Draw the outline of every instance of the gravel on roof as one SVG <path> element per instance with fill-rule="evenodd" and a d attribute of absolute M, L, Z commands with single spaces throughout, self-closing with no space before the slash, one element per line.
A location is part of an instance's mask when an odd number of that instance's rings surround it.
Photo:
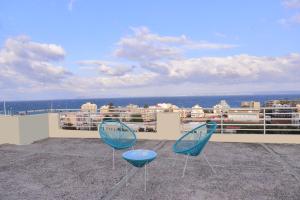
<path fill-rule="evenodd" d="M 154 149 L 158 154 L 158 158 L 148 165 L 148 174 L 147 191 L 144 193 L 144 171 L 133 167 L 129 167 L 129 183 L 126 188 L 125 177 L 126 162 L 120 156 L 125 151 L 116 151 L 116 169 L 112 171 L 112 150 L 99 139 L 82 139 L 50 138 L 27 145 L 0 145 L 0 200 L 27 199 L 129 199 L 251 199 L 300 199 L 300 145 L 284 144 L 258 144 L 236 143 L 219 143 L 211 142 L 206 146 L 204 153 L 217 173 L 212 171 L 202 154 L 197 157 L 191 157 L 188 162 L 185 178 L 181 177 L 185 159 L 183 155 L 177 155 L 172 152 L 173 141 L 162 141 L 142 140 L 137 142 L 135 149 Z"/>

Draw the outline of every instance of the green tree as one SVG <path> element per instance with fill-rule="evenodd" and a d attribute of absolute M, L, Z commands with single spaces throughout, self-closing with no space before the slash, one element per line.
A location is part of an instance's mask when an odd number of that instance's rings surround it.
<path fill-rule="evenodd" d="M 109 108 L 114 108 L 114 104 L 111 102 L 109 103 L 108 104 Z"/>

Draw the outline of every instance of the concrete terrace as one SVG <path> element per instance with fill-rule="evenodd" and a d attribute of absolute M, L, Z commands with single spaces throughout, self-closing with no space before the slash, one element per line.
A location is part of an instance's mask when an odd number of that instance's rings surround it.
<path fill-rule="evenodd" d="M 185 157 L 173 154 L 171 148 L 174 141 L 155 141 L 143 140 L 138 142 L 135 148 L 144 148 L 155 149 L 159 157 L 149 165 L 147 193 L 143 191 L 143 169 L 130 168 L 129 175 L 129 186 L 125 187 L 125 161 L 121 159 L 121 151 L 117 151 L 116 158 L 116 169 L 112 170 L 111 149 L 98 139 L 64 139 L 52 138 L 39 141 L 29 145 L 0 145 L 0 199 L 85 199 L 213 199 L 300 199 L 300 145 L 270 144 L 224 143 L 210 142 L 205 150 L 206 156 L 214 167 L 217 173 L 214 175 L 202 156 L 190 158 L 185 178 L 181 177 Z"/>

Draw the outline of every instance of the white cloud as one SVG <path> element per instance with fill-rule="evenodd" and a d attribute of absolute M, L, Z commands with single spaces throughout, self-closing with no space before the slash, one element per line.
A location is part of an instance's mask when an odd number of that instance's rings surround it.
<path fill-rule="evenodd" d="M 189 39 L 184 35 L 178 36 L 161 36 L 157 34 L 151 33 L 147 27 L 138 27 L 136 28 L 132 28 L 133 32 L 133 35 L 126 36 L 120 39 L 121 40 L 117 43 L 117 47 L 113 54 L 117 57 L 128 59 L 132 61 L 137 61 L 143 63 L 147 63 L 159 60 L 173 59 L 177 59 L 183 56 L 184 51 L 191 49 L 195 50 L 196 49 L 224 49 L 233 48 L 237 45 L 225 44 L 212 43 L 205 41 L 200 41 L 196 42 Z"/>
<path fill-rule="evenodd" d="M 210 43 L 206 41 L 202 41 L 200 42 L 196 42 L 198 43 L 192 42 L 190 42 L 185 45 L 188 49 L 213 49 L 211 50 L 216 49 L 229 49 L 233 48 L 238 47 L 238 45 L 226 44 L 224 44 Z"/>
<path fill-rule="evenodd" d="M 115 94 L 112 96 L 117 96 L 122 93 L 126 93 L 127 90 L 131 90 L 133 88 L 143 88 L 155 83 L 159 79 L 159 75 L 151 72 L 145 72 L 137 74 L 128 74 L 120 76 L 105 77 L 99 76 L 81 77 L 83 76 L 73 76 L 68 78 L 61 84 L 59 88 L 52 88 L 55 92 L 59 91 L 64 91 L 67 93 L 73 93 L 73 95 L 89 97 L 98 96 L 102 96 L 109 97 L 109 94 Z M 117 91 L 117 93 L 113 93 Z M 147 93 L 146 91 L 143 92 Z"/>
<path fill-rule="evenodd" d="M 283 6 L 289 9 L 293 9 L 296 10 L 296 13 L 287 17 L 282 18 L 278 20 L 278 23 L 285 26 L 289 26 L 295 24 L 300 24 L 300 0 L 283 0 L 282 2 Z"/>
<path fill-rule="evenodd" d="M 131 65 L 127 65 L 122 63 L 113 62 L 97 60 L 87 60 L 83 61 L 79 61 L 78 63 L 81 67 L 82 65 L 81 69 L 86 70 L 98 71 L 100 76 L 101 75 L 118 76 L 124 75 L 133 71 L 135 67 Z"/>
<path fill-rule="evenodd" d="M 73 10 L 73 5 L 75 1 L 76 0 L 69 0 L 68 5 L 68 10 L 71 11 Z"/>
<path fill-rule="evenodd" d="M 297 14 L 293 16 L 292 16 L 291 20 L 292 22 L 300 24 L 300 13 Z"/>
<path fill-rule="evenodd" d="M 227 35 L 223 33 L 219 32 L 215 32 L 214 35 L 217 37 L 223 38 L 227 38 Z"/>
<path fill-rule="evenodd" d="M 288 18 L 283 18 L 279 20 L 278 19 L 278 23 L 281 23 L 279 24 L 287 26 L 289 25 L 296 24 L 300 24 L 300 13 L 296 14 Z"/>
<path fill-rule="evenodd" d="M 283 0 L 282 3 L 286 8 L 300 8 L 300 0 Z"/>
<path fill-rule="evenodd" d="M 60 61 L 65 58 L 65 52 L 63 48 L 57 45 L 53 44 L 47 44 L 39 43 L 31 41 L 29 37 L 23 36 L 18 37 L 12 38 L 7 39 L 2 49 L 0 49 L 0 82 L 0 86 L 5 87 L 6 84 L 11 84 L 17 86 L 31 87 L 35 85 L 50 83 L 57 83 L 62 81 L 65 77 L 70 75 L 71 73 L 63 67 L 56 64 Z"/>
<path fill-rule="evenodd" d="M 192 51 L 192 47 L 212 49 L 211 43 L 199 42 L 192 42 L 184 35 L 176 37 L 170 36 L 163 36 L 151 33 L 146 27 L 134 29 L 134 35 L 121 38 L 114 52 L 113 61 L 97 60 L 85 60 L 77 62 L 81 71 L 70 72 L 58 64 L 67 56 L 64 50 L 60 45 L 34 42 L 23 36 L 7 39 L 3 47 L 0 51 L 0 88 L 7 97 L 14 98 L 15 93 L 23 97 L 41 94 L 46 98 L 87 97 L 138 96 L 179 95 L 223 94 L 229 92 L 228 94 L 240 94 L 245 92 L 287 90 L 297 89 L 296 84 L 300 83 L 300 53 L 294 53 L 283 56 L 256 56 L 245 54 L 215 57 L 211 56 L 193 57 L 187 56 L 183 53 L 188 49 Z M 82 73 L 83 69 L 90 73 Z M 134 66 L 129 63 L 134 62 Z M 120 62 L 121 57 L 124 61 Z"/>
<path fill-rule="evenodd" d="M 144 73 L 136 74 L 128 74 L 117 77 L 100 77 L 96 79 L 96 83 L 97 83 L 103 87 L 108 88 L 122 88 L 135 87 L 144 86 L 149 84 L 154 83 L 159 76 L 158 74 L 150 72 L 142 72 Z"/>
<path fill-rule="evenodd" d="M 182 60 L 174 60 L 169 62 L 164 65 L 158 65 L 158 67 L 165 67 L 169 77 L 179 79 L 183 81 L 202 82 L 214 82 L 220 80 L 230 82 L 238 79 L 241 82 L 247 82 L 250 80 L 265 81 L 269 81 L 275 78 L 281 80 L 287 76 L 297 79 L 300 72 L 297 72 L 300 62 L 300 54 L 290 54 L 290 55 L 279 57 L 263 57 L 247 55 L 241 55 L 222 57 L 210 57 L 190 58 Z"/>

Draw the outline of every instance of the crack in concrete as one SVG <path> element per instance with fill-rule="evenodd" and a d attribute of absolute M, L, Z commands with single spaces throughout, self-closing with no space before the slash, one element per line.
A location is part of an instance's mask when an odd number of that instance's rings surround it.
<path fill-rule="evenodd" d="M 262 147 L 267 151 L 280 163 L 281 163 L 281 164 L 284 169 L 285 170 L 297 180 L 298 184 L 300 184 L 300 178 L 297 173 L 293 170 L 291 165 L 282 158 L 281 155 L 272 148 L 266 144 L 261 143 Z"/>

